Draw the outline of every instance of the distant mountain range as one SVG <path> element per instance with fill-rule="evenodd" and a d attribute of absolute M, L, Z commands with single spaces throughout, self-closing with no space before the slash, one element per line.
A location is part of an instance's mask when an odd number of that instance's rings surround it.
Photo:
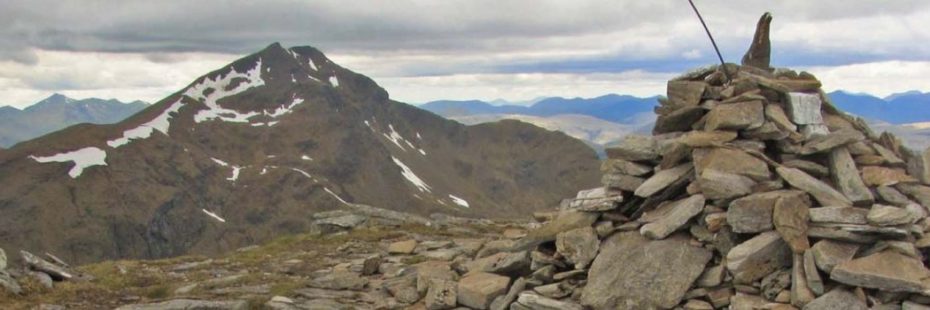
<path fill-rule="evenodd" d="M 49 97 L 37 103 L 22 110 L 8 106 L 0 107 L 0 147 L 8 148 L 17 143 L 34 138 L 80 123 L 107 124 L 118 122 L 146 108 L 148 104 L 141 101 L 135 101 L 127 103 L 112 99 L 108 100 L 92 98 L 78 100 L 70 98 L 60 94 L 54 94 Z"/>
<path fill-rule="evenodd" d="M 828 94 L 837 106 L 848 113 L 854 114 L 872 120 L 878 120 L 894 124 L 904 124 L 930 121 L 930 93 L 925 93 L 917 91 L 911 91 L 892 95 L 884 98 L 880 98 L 866 94 L 859 94 L 842 91 L 835 91 Z"/>
<path fill-rule="evenodd" d="M 546 117 L 567 114 L 585 115 L 617 123 L 629 123 L 634 122 L 644 113 L 652 114 L 657 102 L 657 96 L 642 98 L 626 95 L 611 94 L 593 98 L 571 98 L 553 97 L 542 99 L 528 106 L 507 104 L 503 105 L 495 105 L 487 102 L 474 100 L 468 101 L 454 101 L 448 100 L 427 102 L 419 107 L 446 117 L 451 117 L 486 114 L 514 114 Z M 495 101 L 500 104 L 503 101 Z"/>

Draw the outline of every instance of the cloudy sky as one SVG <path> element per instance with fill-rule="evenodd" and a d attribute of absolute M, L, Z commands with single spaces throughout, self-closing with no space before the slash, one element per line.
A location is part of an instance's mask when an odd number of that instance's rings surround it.
<path fill-rule="evenodd" d="M 708 41 L 686 0 L 574 0 L 394 0 L 390 1 L 312 0 L 237 1 L 233 0 L 163 1 L 86 0 L 81 1 L 3 0 L 0 9 L 0 105 L 24 107 L 57 91 L 76 98 L 94 97 L 155 101 L 181 88 L 200 75 L 276 41 L 288 46 L 313 45 L 343 66 L 369 76 L 386 88 L 394 99 L 414 103 L 438 99 L 526 100 L 541 96 L 591 97 L 614 92 L 644 96 L 664 93 L 665 80 L 682 71 L 716 61 Z M 737 63 L 750 42 L 757 18 L 765 11 L 772 12 L 773 65 L 812 71 L 829 90 L 840 89 L 883 96 L 912 89 L 930 91 L 930 4 L 926 1 L 852 1 L 830 0 L 747 1 L 695 0 L 728 60 Z"/>

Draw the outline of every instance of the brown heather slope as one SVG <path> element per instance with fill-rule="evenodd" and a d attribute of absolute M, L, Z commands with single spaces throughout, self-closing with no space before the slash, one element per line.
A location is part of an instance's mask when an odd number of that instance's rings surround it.
<path fill-rule="evenodd" d="M 312 47 L 283 48 L 277 44 L 238 60 L 195 81 L 191 85 L 116 125 L 76 125 L 0 152 L 0 247 L 15 254 L 19 249 L 53 253 L 77 264 L 109 258 L 157 258 L 188 254 L 210 254 L 268 240 L 279 235 L 306 231 L 315 212 L 339 208 L 344 201 L 419 214 L 445 213 L 461 216 L 505 218 L 528 217 L 531 211 L 549 208 L 581 186 L 594 186 L 598 180 L 598 161 L 593 151 L 568 136 L 512 120 L 468 127 L 388 98 L 387 92 L 368 78 L 338 66 Z M 90 147 L 105 155 L 105 165 L 90 166 L 71 178 L 73 161 L 40 163 L 35 159 Z M 217 104 L 225 109 L 211 116 L 233 117 L 238 112 L 240 123 L 210 117 L 207 96 L 218 96 Z M 150 137 L 118 142 L 124 132 L 137 133 L 151 131 Z M 470 207 L 459 206 L 450 195 L 464 199 Z M 429 188 L 419 188 L 410 180 L 420 178 Z M 409 179 L 398 162 L 409 168 L 414 177 Z M 224 91 L 234 91 L 226 97 L 215 95 Z M 235 179 L 233 166 L 242 167 Z M 226 81 L 210 85 L 208 80 Z"/>

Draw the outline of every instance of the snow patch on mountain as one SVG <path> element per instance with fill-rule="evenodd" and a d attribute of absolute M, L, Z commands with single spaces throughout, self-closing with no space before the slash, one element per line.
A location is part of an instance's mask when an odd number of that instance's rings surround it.
<path fill-rule="evenodd" d="M 415 186 L 422 192 L 431 192 L 431 187 L 425 183 L 425 182 L 412 172 L 412 170 L 397 158 L 392 156 L 393 161 L 402 169 L 402 176 Z"/>
<path fill-rule="evenodd" d="M 275 111 L 271 112 L 264 111 L 264 114 L 270 117 L 275 118 L 291 113 L 296 106 L 304 102 L 304 99 L 296 97 L 294 97 L 292 101 L 288 104 L 283 106 L 279 106 Z"/>
<path fill-rule="evenodd" d="M 203 212 L 209 216 L 222 223 L 225 223 L 226 221 L 226 220 L 216 214 L 216 213 L 208 211 L 209 210 L 203 209 L 202 210 Z"/>
<path fill-rule="evenodd" d="M 74 167 L 69 171 L 69 175 L 73 178 L 79 177 L 85 169 L 92 166 L 100 165 L 107 166 L 106 159 L 107 153 L 101 149 L 96 147 L 87 147 L 69 152 L 61 153 L 50 156 L 36 157 L 38 156 L 30 156 L 30 158 L 40 163 L 57 162 L 66 162 L 70 161 L 74 163 Z"/>
<path fill-rule="evenodd" d="M 334 87 L 338 87 L 339 85 L 339 83 L 338 78 L 334 75 L 332 76 L 330 76 L 329 79 L 330 84 Z"/>
<path fill-rule="evenodd" d="M 150 121 L 142 124 L 135 128 L 124 131 L 123 137 L 108 141 L 107 143 L 110 147 L 117 148 L 127 144 L 132 140 L 148 138 L 156 130 L 168 135 L 168 131 L 170 126 L 171 113 L 177 113 L 183 105 L 180 99 L 156 117 Z"/>
<path fill-rule="evenodd" d="M 470 208 L 469 203 L 465 200 L 461 198 L 450 194 L 449 197 L 452 199 L 453 203 L 465 208 Z"/>
<path fill-rule="evenodd" d="M 200 123 L 206 121 L 217 119 L 228 122 L 247 123 L 248 119 L 259 114 L 258 112 L 254 112 L 242 113 L 231 109 L 227 109 L 220 106 L 217 101 L 224 98 L 238 94 L 252 88 L 265 85 L 265 81 L 261 77 L 262 60 L 259 58 L 255 66 L 251 69 L 241 74 L 232 67 L 229 73 L 212 78 L 205 78 L 201 83 L 191 86 L 185 91 L 184 95 L 204 103 L 208 109 L 199 111 L 194 117 L 195 122 Z M 233 81 L 240 81 L 231 91 L 227 89 Z"/>

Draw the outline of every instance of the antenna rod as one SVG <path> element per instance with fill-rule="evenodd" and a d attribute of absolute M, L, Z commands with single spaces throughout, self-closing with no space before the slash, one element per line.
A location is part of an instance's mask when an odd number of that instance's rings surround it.
<path fill-rule="evenodd" d="M 688 0 L 695 13 L 699 19 L 713 46 L 719 59 L 721 64 L 721 68 L 726 78 L 728 83 L 732 80 L 730 76 L 728 71 L 727 71 L 725 63 L 718 47 L 705 22 L 692 0 Z"/>

